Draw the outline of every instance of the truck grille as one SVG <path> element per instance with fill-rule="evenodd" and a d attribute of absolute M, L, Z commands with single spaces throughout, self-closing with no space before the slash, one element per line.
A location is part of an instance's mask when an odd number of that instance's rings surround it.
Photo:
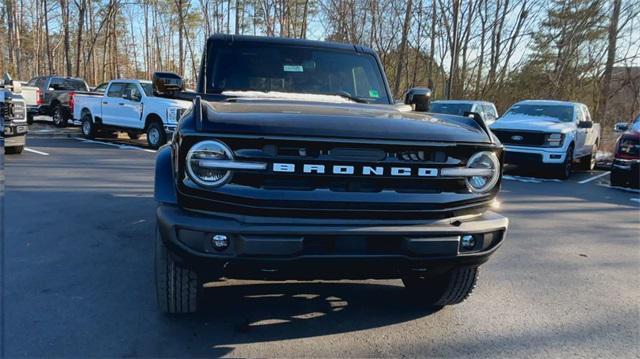
<path fill-rule="evenodd" d="M 412 219 L 442 217 L 451 217 L 454 210 L 473 204 L 476 209 L 480 206 L 487 206 L 494 194 L 480 195 L 470 193 L 463 178 L 456 178 L 405 176 L 391 176 L 390 172 L 380 175 L 364 175 L 356 170 L 353 174 L 313 173 L 283 173 L 272 171 L 272 163 L 288 163 L 300 168 L 305 164 L 316 164 L 328 166 L 347 166 L 362 170 L 363 166 L 390 168 L 400 167 L 413 169 L 416 174 L 419 168 L 439 168 L 464 166 L 468 158 L 478 151 L 487 150 L 486 146 L 444 144 L 429 146 L 405 145 L 335 141 L 276 140 L 257 138 L 231 138 L 215 137 L 230 147 L 238 161 L 268 163 L 266 171 L 235 170 L 229 182 L 223 186 L 208 190 L 201 188 L 186 180 L 184 163 L 179 163 L 181 176 L 178 188 L 183 200 L 182 206 L 199 210 L 233 212 L 262 216 L 294 216 L 376 219 Z M 180 152 L 185 153 L 200 138 L 184 137 L 180 144 Z"/>
<path fill-rule="evenodd" d="M 497 130 L 491 130 L 500 140 L 504 144 L 516 146 L 543 146 L 545 143 L 545 139 L 546 133 L 542 132 L 525 131 Z"/>

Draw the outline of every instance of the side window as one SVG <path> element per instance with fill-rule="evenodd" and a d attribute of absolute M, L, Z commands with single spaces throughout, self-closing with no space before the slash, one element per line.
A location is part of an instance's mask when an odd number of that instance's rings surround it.
<path fill-rule="evenodd" d="M 36 86 L 36 84 L 38 80 L 38 78 L 33 78 L 25 85 L 28 86 L 32 87 Z"/>
<path fill-rule="evenodd" d="M 65 79 L 64 84 L 64 86 L 65 90 L 82 91 L 87 91 L 87 89 L 86 84 L 82 81 L 69 79 Z"/>
<path fill-rule="evenodd" d="M 485 115 L 485 119 L 494 120 L 497 118 L 497 114 L 493 107 L 493 106 L 486 104 L 483 105 Z"/>
<path fill-rule="evenodd" d="M 64 80 L 60 78 L 54 78 L 56 77 L 50 79 L 49 88 L 53 88 L 53 90 L 63 90 L 64 88 Z"/>
<path fill-rule="evenodd" d="M 43 88 L 46 86 L 47 79 L 44 77 L 40 77 L 36 79 L 36 86 L 42 89 Z"/>
<path fill-rule="evenodd" d="M 126 94 L 128 99 L 134 101 L 140 101 L 142 96 L 141 95 L 140 91 L 137 85 L 132 83 L 130 83 L 126 85 L 125 94 Z"/>
<path fill-rule="evenodd" d="M 122 98 L 123 92 L 124 94 L 124 89 L 126 84 L 122 83 L 112 83 L 108 91 L 107 96 L 110 97 Z"/>

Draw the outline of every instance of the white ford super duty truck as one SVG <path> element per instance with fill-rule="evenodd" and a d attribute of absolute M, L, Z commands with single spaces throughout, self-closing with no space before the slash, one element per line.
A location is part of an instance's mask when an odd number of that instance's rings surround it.
<path fill-rule="evenodd" d="M 157 148 L 166 143 L 168 137 L 175 129 L 182 113 L 191 106 L 191 102 L 154 96 L 151 82 L 140 80 L 111 80 L 103 93 L 77 93 L 74 98 L 75 102 L 73 114 L 74 121 L 80 121 L 83 135 L 88 138 L 92 138 L 100 131 L 112 132 L 117 131 L 124 131 L 133 139 L 139 138 L 141 134 L 145 133 L 149 147 Z"/>
<path fill-rule="evenodd" d="M 505 146 L 505 163 L 521 166 L 525 166 L 531 169 L 540 168 L 555 177 L 565 179 L 569 177 L 575 165 L 582 170 L 590 170 L 594 168 L 598 146 L 600 139 L 600 125 L 592 121 L 588 108 L 584 104 L 571 102 L 546 100 L 525 100 L 515 104 L 501 117 L 489 127 Z"/>

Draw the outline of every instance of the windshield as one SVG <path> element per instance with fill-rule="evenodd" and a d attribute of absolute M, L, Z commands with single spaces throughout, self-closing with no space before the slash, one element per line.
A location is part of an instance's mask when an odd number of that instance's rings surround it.
<path fill-rule="evenodd" d="M 221 93 L 225 91 L 250 91 L 313 94 L 346 95 L 374 103 L 390 103 L 380 69 L 375 58 L 369 54 L 335 50 L 290 46 L 271 45 L 260 47 L 247 44 L 237 44 L 233 46 L 221 48 L 212 46 L 209 55 L 214 61 L 208 64 L 209 69 L 207 93 Z"/>
<path fill-rule="evenodd" d="M 457 103 L 441 103 L 435 102 L 432 103 L 429 111 L 433 113 L 450 114 L 463 116 L 465 112 L 470 112 L 473 104 Z"/>
<path fill-rule="evenodd" d="M 153 96 L 153 88 L 151 83 L 141 82 L 140 84 L 146 96 L 151 97 L 149 96 Z"/>
<path fill-rule="evenodd" d="M 501 119 L 502 119 L 511 115 L 523 115 L 535 117 L 541 117 L 557 119 L 562 122 L 572 122 L 574 117 L 574 108 L 570 105 L 550 105 L 528 104 L 516 104 L 509 109 Z"/>

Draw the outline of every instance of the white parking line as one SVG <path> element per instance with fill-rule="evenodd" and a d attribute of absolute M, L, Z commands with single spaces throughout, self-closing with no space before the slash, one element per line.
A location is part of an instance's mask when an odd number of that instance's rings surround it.
<path fill-rule="evenodd" d="M 527 183 L 533 183 L 552 182 L 563 182 L 562 180 L 556 179 L 549 179 L 530 177 L 517 176 L 509 175 L 503 175 L 503 179 L 509 180 L 513 180 L 522 182 Z"/>
<path fill-rule="evenodd" d="M 107 142 L 92 140 L 87 139 L 78 137 L 72 137 L 75 139 L 83 142 L 88 143 L 100 144 L 119 148 L 120 149 L 132 149 L 139 150 L 151 153 L 156 153 L 157 151 L 155 150 L 147 149 L 135 146 L 130 145 Z"/>
<path fill-rule="evenodd" d="M 603 177 L 607 175 L 609 175 L 610 172 L 608 171 L 603 173 L 602 173 L 592 177 L 586 179 L 578 182 L 580 184 L 585 184 L 595 180 Z"/>
<path fill-rule="evenodd" d="M 49 156 L 51 154 L 44 152 L 25 147 L 24 149 L 25 151 L 41 155 L 45 156 Z"/>

